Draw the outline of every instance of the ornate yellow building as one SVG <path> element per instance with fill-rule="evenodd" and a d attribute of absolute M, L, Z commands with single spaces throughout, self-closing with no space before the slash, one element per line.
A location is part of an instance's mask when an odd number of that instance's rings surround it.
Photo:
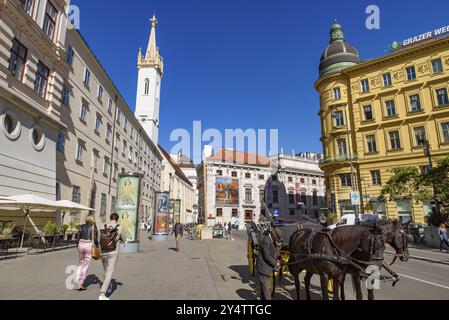
<path fill-rule="evenodd" d="M 419 203 L 406 198 L 381 203 L 376 200 L 383 186 L 391 176 L 390 170 L 398 167 L 415 166 L 423 170 L 428 169 L 428 160 L 424 153 L 423 141 L 428 139 L 433 160 L 449 153 L 449 37 L 443 38 L 404 48 L 393 53 L 376 59 L 361 62 L 357 51 L 345 41 L 342 27 L 335 21 L 332 27 L 330 44 L 324 51 L 320 65 L 320 76 L 314 86 L 320 95 L 320 112 L 324 158 L 321 163 L 326 179 L 328 207 L 340 214 L 355 212 L 349 198 L 353 183 L 361 195 L 362 201 L 359 212 L 375 212 L 405 221 L 412 220 L 417 223 L 424 223 L 424 217 L 430 210 L 430 201 Z M 353 179 L 351 179 L 351 157 L 353 161 Z"/>

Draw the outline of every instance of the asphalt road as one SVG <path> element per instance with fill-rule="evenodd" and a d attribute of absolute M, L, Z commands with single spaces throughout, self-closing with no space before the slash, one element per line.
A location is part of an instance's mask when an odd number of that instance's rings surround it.
<path fill-rule="evenodd" d="M 433 299 L 444 300 L 449 299 L 449 265 L 414 259 L 411 259 L 407 262 L 398 261 L 393 265 L 392 269 L 400 275 L 400 280 L 394 288 L 390 283 L 380 283 L 380 289 L 375 291 L 375 298 L 382 300 L 422 300 Z M 279 292 L 274 299 L 290 299 L 297 296 L 294 292 L 294 285 L 290 276 L 277 288 Z M 235 260 L 246 261 L 246 255 L 247 237 L 246 232 L 236 232 L 232 243 L 241 250 L 240 257 L 234 257 Z M 318 276 L 314 276 L 312 280 L 313 287 L 312 291 L 316 293 L 312 297 L 312 299 L 321 299 Z M 355 295 L 349 278 L 345 285 L 347 300 L 355 299 Z M 242 279 L 251 279 L 247 267 L 240 270 Z M 412 255 L 421 253 L 421 256 L 426 256 L 437 255 L 437 253 L 425 253 L 420 250 L 415 250 L 411 249 Z M 303 300 L 305 297 L 305 293 L 302 282 L 302 287 L 301 294 Z M 386 261 L 388 262 L 392 261 L 392 256 L 387 256 Z M 363 290 L 364 294 L 364 298 L 366 298 L 366 290 Z M 251 287 L 254 289 L 254 283 Z"/>

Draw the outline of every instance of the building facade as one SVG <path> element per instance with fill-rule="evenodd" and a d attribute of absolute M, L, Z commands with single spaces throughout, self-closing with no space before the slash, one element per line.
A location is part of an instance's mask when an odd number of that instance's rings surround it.
<path fill-rule="evenodd" d="M 154 196 L 160 189 L 162 155 L 142 125 L 135 116 L 106 72 L 86 42 L 77 30 L 67 27 L 66 7 L 70 2 L 63 0 L 8 0 L 0 4 L 1 37 L 0 74 L 0 175 L 2 179 L 0 186 L 0 195 L 5 196 L 31 193 L 52 200 L 67 199 L 94 208 L 98 222 L 105 222 L 116 207 L 118 174 L 139 172 L 142 176 L 140 213 L 142 218 L 153 217 Z M 32 232 L 40 231 L 48 220 L 56 220 L 59 225 L 72 221 L 81 222 L 84 217 L 77 214 L 32 213 L 36 227 Z M 23 224 L 23 213 L 7 211 L 0 213 L 2 220 L 12 220 L 15 225 Z M 152 95 L 148 103 L 148 112 L 154 111 L 159 99 L 157 95 Z M 153 22 L 150 38 L 154 38 L 151 42 L 155 46 L 155 26 Z M 160 64 L 153 67 L 163 72 Z"/>
<path fill-rule="evenodd" d="M 169 192 L 169 199 L 179 203 L 179 205 L 174 205 L 172 209 L 174 210 L 174 220 L 179 220 L 180 223 L 185 224 L 194 222 L 193 214 L 195 197 L 195 190 L 193 185 L 173 158 L 160 146 L 158 146 L 163 156 L 161 180 L 160 184 L 161 186 L 161 192 Z M 179 208 L 179 212 L 176 212 Z"/>
<path fill-rule="evenodd" d="M 431 211 L 430 201 L 418 202 L 408 198 L 398 198 L 393 201 L 381 202 L 377 200 L 383 185 L 391 178 L 391 169 L 401 167 L 414 166 L 426 171 L 428 160 L 424 153 L 424 140 L 429 140 L 432 155 L 436 159 L 449 153 L 449 38 L 436 39 L 410 47 L 406 47 L 391 54 L 372 60 L 361 62 L 356 50 L 346 43 L 342 27 L 335 22 L 331 30 L 331 42 L 323 54 L 320 66 L 320 79 L 314 84 L 320 96 L 320 112 L 324 158 L 321 163 L 326 179 L 328 206 L 340 214 L 354 212 L 355 208 L 351 205 L 349 195 L 352 190 L 352 186 L 362 194 L 362 204 L 359 212 L 375 212 L 406 222 L 411 220 L 422 224 L 425 215 Z M 351 157 L 353 161 L 353 176 L 351 179 Z"/>
<path fill-rule="evenodd" d="M 68 199 L 94 208 L 99 220 L 104 223 L 111 212 L 115 211 L 116 207 L 118 175 L 122 173 L 138 173 L 142 174 L 140 214 L 142 218 L 153 217 L 154 195 L 159 190 L 162 156 L 131 110 L 110 78 L 78 31 L 74 30 L 67 30 L 66 48 L 68 53 L 67 57 L 71 70 L 63 89 L 64 95 L 61 119 L 68 126 L 57 146 L 58 180 L 57 185 L 62 199 Z M 69 219 L 80 219 L 76 217 L 65 217 L 65 222 Z"/>
<path fill-rule="evenodd" d="M 67 17 L 64 9 L 68 2 L 63 0 L 45 1 L 30 0 L 26 1 L 8 0 L 0 4 L 1 39 L 0 48 L 0 175 L 0 195 L 6 196 L 30 193 L 53 200 L 58 197 L 56 187 L 57 176 L 56 149 L 59 132 L 64 131 L 67 125 L 61 121 L 60 116 L 63 109 L 61 101 L 61 93 L 64 81 L 69 73 L 69 66 L 66 62 L 64 45 L 66 40 L 66 31 Z M 11 212 L 0 212 L 2 220 L 11 220 L 18 225 L 23 223 L 23 215 Z M 34 221 L 38 228 L 46 223 L 53 214 L 34 214 Z"/>
<path fill-rule="evenodd" d="M 310 154 L 305 155 L 279 155 L 271 159 L 260 155 L 225 149 L 212 154 L 205 154 L 203 162 L 197 167 L 199 199 L 199 222 L 209 226 L 219 223 L 231 222 L 244 229 L 246 223 L 253 221 L 257 223 L 261 216 L 267 216 L 277 210 L 280 217 L 292 217 L 307 214 L 311 216 L 317 215 L 324 204 L 324 180 L 322 171 L 318 167 L 318 156 Z"/>
<path fill-rule="evenodd" d="M 191 216 L 191 222 L 198 222 L 198 190 L 197 186 L 198 178 L 196 168 L 192 160 L 185 156 L 179 153 L 175 155 L 172 154 L 171 157 L 175 162 L 184 174 L 188 179 L 192 185 L 195 193 L 192 212 L 188 212 Z M 189 217 L 187 220 L 190 221 Z"/>

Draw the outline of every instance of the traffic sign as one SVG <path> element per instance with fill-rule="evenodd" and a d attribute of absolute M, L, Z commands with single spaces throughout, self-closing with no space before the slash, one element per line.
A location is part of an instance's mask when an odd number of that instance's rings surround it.
<path fill-rule="evenodd" d="M 352 192 L 350 193 L 351 203 L 353 205 L 361 205 L 360 193 L 358 192 Z"/>

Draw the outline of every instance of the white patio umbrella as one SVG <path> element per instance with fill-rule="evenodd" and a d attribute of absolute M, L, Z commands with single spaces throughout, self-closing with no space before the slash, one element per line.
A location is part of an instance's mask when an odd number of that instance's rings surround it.
<path fill-rule="evenodd" d="M 82 210 L 90 211 L 94 211 L 94 209 L 68 200 L 59 200 L 61 201 L 56 201 L 61 210 L 65 211 Z"/>
<path fill-rule="evenodd" d="M 21 244 L 21 249 L 23 246 L 23 244 L 27 221 L 29 219 L 36 231 L 39 231 L 34 223 L 29 216 L 30 211 L 34 210 L 45 211 L 57 211 L 60 207 L 56 202 L 48 199 L 31 194 L 25 194 L 27 195 L 22 195 L 6 197 L 4 200 L 0 200 L 0 209 L 13 210 L 22 209 L 25 214 L 24 228 L 22 233 Z"/>

